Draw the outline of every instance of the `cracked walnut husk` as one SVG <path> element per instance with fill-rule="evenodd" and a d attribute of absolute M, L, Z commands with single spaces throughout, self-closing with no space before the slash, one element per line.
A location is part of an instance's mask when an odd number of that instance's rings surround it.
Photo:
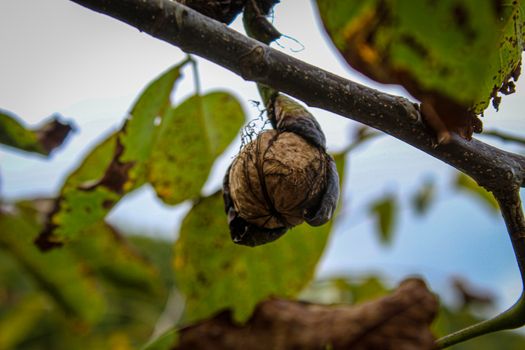
<path fill-rule="evenodd" d="M 234 161 L 230 171 L 230 190 L 235 209 L 245 220 L 262 227 L 274 229 L 280 227 L 296 226 L 304 221 L 303 214 L 309 208 L 316 205 L 324 186 L 327 162 L 321 150 L 309 144 L 300 137 L 291 132 L 280 133 L 274 130 L 262 132 L 257 139 L 246 146 Z"/>
<path fill-rule="evenodd" d="M 232 238 L 235 243 L 252 246 L 268 243 L 278 238 L 290 228 L 305 222 L 316 227 L 325 223 L 333 216 L 339 193 L 339 181 L 333 158 L 325 152 L 324 137 L 317 122 L 303 107 L 288 98 L 283 97 L 276 99 L 274 106 L 288 106 L 293 102 L 293 108 L 277 108 L 277 120 L 282 120 L 286 110 L 291 112 L 287 123 L 273 123 L 278 129 L 261 132 L 256 139 L 245 146 L 231 164 L 225 177 L 223 186 L 225 206 Z"/>

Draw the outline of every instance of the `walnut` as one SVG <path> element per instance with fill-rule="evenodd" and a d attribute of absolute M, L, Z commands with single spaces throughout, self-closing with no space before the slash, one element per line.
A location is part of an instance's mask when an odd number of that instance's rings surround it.
<path fill-rule="evenodd" d="M 283 96 L 278 96 L 273 100 L 270 116 L 272 123 L 276 129 L 264 131 L 258 135 L 257 139 L 246 145 L 232 163 L 224 179 L 224 200 L 232 238 L 235 243 L 253 246 L 270 242 L 278 238 L 290 228 L 305 221 L 314 226 L 322 225 L 331 218 L 337 202 L 339 191 L 339 182 L 334 160 L 325 152 L 325 138 L 318 123 L 311 114 L 293 100 Z"/>

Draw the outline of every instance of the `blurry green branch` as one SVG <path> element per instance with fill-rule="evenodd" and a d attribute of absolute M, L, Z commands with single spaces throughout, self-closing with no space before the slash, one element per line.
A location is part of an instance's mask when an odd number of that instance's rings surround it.
<path fill-rule="evenodd" d="M 525 138 L 510 134 L 510 133 L 505 132 L 497 130 L 487 130 L 489 131 L 484 131 L 483 134 L 484 135 L 490 136 L 501 140 L 507 142 L 512 142 L 520 144 L 524 146 L 525 146 Z"/>

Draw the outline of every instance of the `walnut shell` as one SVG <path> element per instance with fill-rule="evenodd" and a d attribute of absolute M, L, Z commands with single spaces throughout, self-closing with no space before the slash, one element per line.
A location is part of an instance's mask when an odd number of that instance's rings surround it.
<path fill-rule="evenodd" d="M 326 186 L 326 177 L 328 162 L 332 160 L 323 150 L 310 144 L 300 136 L 292 132 L 279 132 L 275 130 L 269 130 L 263 132 L 253 141 L 244 147 L 232 164 L 229 174 L 229 189 L 234 208 L 238 215 L 249 223 L 267 229 L 296 226 L 304 221 L 304 217 L 311 208 L 317 207 Z"/>

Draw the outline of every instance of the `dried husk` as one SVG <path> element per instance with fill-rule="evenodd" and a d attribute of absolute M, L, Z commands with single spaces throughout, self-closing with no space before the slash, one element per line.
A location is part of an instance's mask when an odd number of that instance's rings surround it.
<path fill-rule="evenodd" d="M 256 139 L 244 147 L 232 164 L 229 176 L 230 190 L 235 210 L 244 220 L 260 227 L 271 229 L 282 227 L 291 227 L 302 223 L 305 211 L 309 208 L 315 207 L 323 193 L 325 187 L 328 157 L 324 151 L 312 145 L 296 134 L 291 132 L 279 132 L 275 130 L 261 132 Z"/>

